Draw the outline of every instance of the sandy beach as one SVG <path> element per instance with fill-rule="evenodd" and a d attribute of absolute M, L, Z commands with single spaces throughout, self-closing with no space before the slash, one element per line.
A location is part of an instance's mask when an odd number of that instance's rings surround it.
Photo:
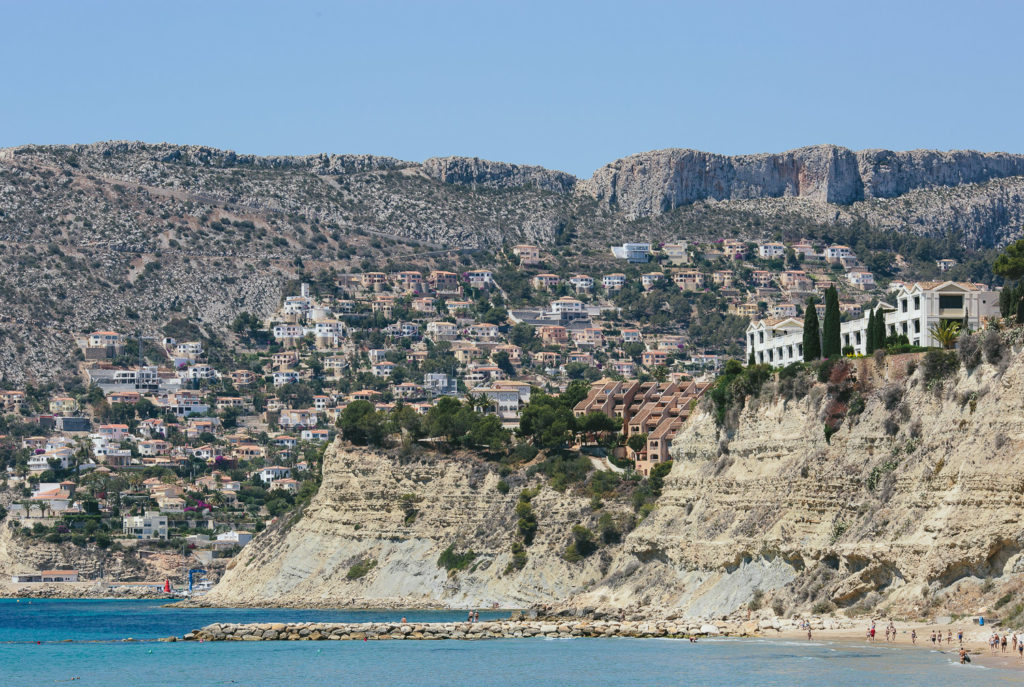
<path fill-rule="evenodd" d="M 955 623 L 946 625 L 906 622 L 893 622 L 897 631 L 896 640 L 885 642 L 885 631 L 888 621 L 876 620 L 876 631 L 874 645 L 882 645 L 892 648 L 915 650 L 948 652 L 953 660 L 958 660 L 959 645 L 957 641 L 957 632 L 962 629 L 964 634 L 963 644 L 970 654 L 972 663 L 987 667 L 1024 671 L 1024 663 L 1016 652 L 1011 652 L 1013 632 L 1007 632 L 1009 642 L 1006 653 L 991 654 L 987 639 L 996 628 L 980 628 L 972 623 Z M 870 624 L 870 620 L 862 622 L 863 629 L 813 630 L 812 639 L 840 642 L 847 644 L 873 644 L 866 641 L 865 634 Z M 775 637 L 793 640 L 807 640 L 806 631 L 783 630 L 776 633 L 765 632 L 761 635 L 770 638 Z M 930 637 L 932 631 L 941 632 L 943 641 L 932 644 Z M 911 639 L 912 630 L 917 630 L 917 640 L 915 645 Z M 946 642 L 946 635 L 951 631 L 953 635 L 951 644 Z M 1024 639 L 1024 634 L 1018 634 L 1018 639 Z"/>

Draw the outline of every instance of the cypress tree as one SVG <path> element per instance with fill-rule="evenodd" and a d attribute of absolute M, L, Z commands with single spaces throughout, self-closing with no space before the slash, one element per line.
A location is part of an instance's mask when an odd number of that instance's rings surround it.
<path fill-rule="evenodd" d="M 884 311 L 877 311 L 876 318 L 875 343 L 876 349 L 886 349 L 886 338 L 887 336 L 885 322 Z"/>
<path fill-rule="evenodd" d="M 870 309 L 868 318 L 867 329 L 865 336 L 866 353 L 869 355 L 873 353 L 876 349 L 875 342 L 875 330 L 876 324 L 875 311 Z"/>
<path fill-rule="evenodd" d="M 827 289 L 825 295 L 825 304 L 826 308 L 822 330 L 822 353 L 825 358 L 841 355 L 840 314 L 837 289 L 833 286 Z"/>
<path fill-rule="evenodd" d="M 1018 324 L 1024 324 L 1024 299 L 1018 299 L 1016 306 L 1016 319 Z"/>
<path fill-rule="evenodd" d="M 805 362 L 817 361 L 821 356 L 821 347 L 819 325 L 815 304 L 815 300 L 812 296 L 808 301 L 804 323 L 803 336 L 803 358 Z"/>

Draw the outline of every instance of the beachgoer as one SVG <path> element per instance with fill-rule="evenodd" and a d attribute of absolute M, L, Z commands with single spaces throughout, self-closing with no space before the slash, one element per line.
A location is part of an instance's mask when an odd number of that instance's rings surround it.
<path fill-rule="evenodd" d="M 911 634 L 912 644 L 916 645 L 916 641 L 917 637 L 916 629 L 912 629 Z"/>
<path fill-rule="evenodd" d="M 808 625 L 807 632 L 807 639 L 810 641 L 812 638 L 812 631 L 810 627 Z"/>
<path fill-rule="evenodd" d="M 478 611 L 474 611 L 474 623 L 478 623 L 479 621 L 479 613 Z"/>
<path fill-rule="evenodd" d="M 947 645 L 951 644 L 952 640 L 952 633 L 950 629 L 947 633 Z"/>
<path fill-rule="evenodd" d="M 936 641 L 936 634 L 934 630 L 931 633 L 930 637 L 932 645 L 934 646 Z"/>
<path fill-rule="evenodd" d="M 1001 642 L 1001 651 L 1002 653 L 1006 653 L 1008 642 L 1007 636 L 1005 633 L 1002 635 Z"/>
<path fill-rule="evenodd" d="M 966 653 L 964 649 L 962 647 L 959 652 L 960 663 L 965 665 L 965 657 Z"/>
<path fill-rule="evenodd" d="M 467 622 L 472 623 L 473 619 L 473 612 L 469 610 L 467 618 Z"/>
<path fill-rule="evenodd" d="M 866 630 L 866 641 L 870 642 L 871 636 L 871 630 L 869 626 Z"/>
<path fill-rule="evenodd" d="M 959 644 L 962 646 L 963 642 L 963 630 L 959 628 L 957 636 Z"/>
<path fill-rule="evenodd" d="M 870 630 L 870 637 L 872 642 L 876 641 L 875 640 L 875 628 L 873 623 L 872 626 Z"/>
<path fill-rule="evenodd" d="M 407 624 L 407 619 L 404 615 L 401 619 L 401 624 Z"/>

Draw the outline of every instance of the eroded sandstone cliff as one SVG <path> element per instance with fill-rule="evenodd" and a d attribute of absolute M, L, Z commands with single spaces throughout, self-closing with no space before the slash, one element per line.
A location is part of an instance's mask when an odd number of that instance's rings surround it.
<path fill-rule="evenodd" d="M 451 605 L 554 603 L 608 609 L 630 607 L 697 615 L 726 614 L 744 608 L 754 598 L 785 612 L 822 608 L 888 608 L 922 616 L 940 609 L 971 614 L 1024 579 L 1024 481 L 1017 459 L 1024 430 L 1024 357 L 958 372 L 941 383 L 927 383 L 913 356 L 898 356 L 877 364 L 872 358 L 855 361 L 849 381 L 864 410 L 847 413 L 836 433 L 826 440 L 823 418 L 837 409 L 826 385 L 805 377 L 803 390 L 782 392 L 772 382 L 722 429 L 707 408 L 695 414 L 673 444 L 676 460 L 654 512 L 620 543 L 573 564 L 562 557 L 571 527 L 595 517 L 587 498 L 543 489 L 533 500 L 541 528 L 522 572 L 506 572 L 515 531 L 516 486 L 506 495 L 497 490 L 498 473 L 473 460 L 434 459 L 406 464 L 383 454 L 332 447 L 325 464 L 324 485 L 302 519 L 270 528 L 249 546 L 205 602 L 214 604 Z M 450 545 L 479 554 L 470 570 L 450 574 L 438 564 L 438 555 Z M 350 567 L 362 561 L 376 561 L 365 577 L 349 580 Z M 403 498 L 414 493 L 416 515 L 410 522 Z"/>
<path fill-rule="evenodd" d="M 562 559 L 573 525 L 590 524 L 594 517 L 589 498 L 543 489 L 530 502 L 539 524 L 535 541 L 526 549 L 527 559 L 524 569 L 509 571 L 512 544 L 517 538 L 515 506 L 525 482 L 510 475 L 513 488 L 505 495 L 497 488 L 500 479 L 496 466 L 470 459 L 423 458 L 407 462 L 381 452 L 343 448 L 337 443 L 326 452 L 322 487 L 300 520 L 273 525 L 246 548 L 203 602 L 220 605 L 259 605 L 269 603 L 300 606 L 315 604 L 342 606 L 487 606 L 493 603 L 508 607 L 568 598 L 600 579 L 612 556 L 609 549 L 574 564 Z M 472 550 L 477 556 L 465 570 L 451 573 L 439 564 L 439 555 L 451 545 L 457 554 Z M 369 571 L 353 580 L 353 566 L 363 564 Z"/>
<path fill-rule="evenodd" d="M 742 411 L 732 432 L 719 427 L 710 412 L 697 413 L 674 441 L 675 463 L 655 512 L 629 536 L 604 582 L 583 597 L 590 602 L 630 602 L 639 599 L 696 613 L 729 611 L 746 604 L 758 589 L 787 609 L 834 603 L 838 608 L 888 606 L 910 614 L 943 608 L 968 614 L 1007 589 L 1017 589 L 1024 574 L 1024 482 L 1018 458 L 1024 426 L 1024 358 L 1017 356 L 1005 369 L 985 364 L 968 373 L 964 368 L 943 384 L 926 384 L 920 368 L 907 377 L 903 355 L 878 368 L 871 359 L 858 360 L 854 375 L 865 403 L 863 412 L 846 418 L 829 442 L 825 435 L 823 417 L 837 407 L 819 383 L 800 400 L 784 400 L 769 390 Z"/>

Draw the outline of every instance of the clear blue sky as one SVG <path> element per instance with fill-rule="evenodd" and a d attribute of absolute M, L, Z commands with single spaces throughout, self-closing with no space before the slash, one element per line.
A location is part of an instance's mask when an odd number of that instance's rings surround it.
<path fill-rule="evenodd" d="M 1019 51 L 1024 2 L 693 2 L 451 2 L 201 1 L 62 2 L 1 0 L 0 146 L 124 139 L 203 144 L 257 154 L 374 153 L 410 160 L 452 154 L 543 165 L 587 177 L 596 167 L 630 153 L 666 147 L 687 147 L 730 154 L 775 151 L 825 142 L 857 148 L 968 148 L 1024 152 L 1024 59 Z"/>

